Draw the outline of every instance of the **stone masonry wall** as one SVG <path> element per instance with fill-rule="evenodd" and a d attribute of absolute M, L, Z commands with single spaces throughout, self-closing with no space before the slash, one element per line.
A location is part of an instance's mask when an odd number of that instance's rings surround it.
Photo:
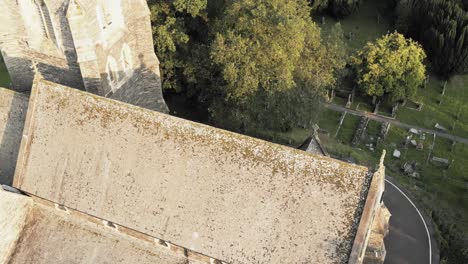
<path fill-rule="evenodd" d="M 81 1 L 79 7 L 70 6 L 68 15 L 75 42 L 84 82 L 87 90 L 114 99 L 146 108 L 163 112 L 168 111 L 162 95 L 159 68 L 159 62 L 154 52 L 148 6 L 144 0 L 116 0 L 111 7 L 107 6 L 105 1 Z"/>
<path fill-rule="evenodd" d="M 0 0 L 3 7 L 1 13 L 4 18 L 0 27 L 0 47 L 12 81 L 12 89 L 19 91 L 30 91 L 36 68 L 45 80 L 71 87 L 87 91 L 146 108 L 163 112 L 168 112 L 162 93 L 159 69 L 159 62 L 154 52 L 148 6 L 144 0 L 115 0 L 111 1 L 97 0 Z"/>
<path fill-rule="evenodd" d="M 76 54 L 68 23 L 64 16 L 67 6 L 67 1 L 33 0 L 0 0 L 2 7 L 2 24 L 0 28 L 0 35 L 2 39 L 0 47 L 12 81 L 12 89 L 19 91 L 30 91 L 34 74 L 33 63 L 46 80 L 69 86 L 74 88 L 83 89 L 80 70 L 76 60 Z M 45 30 L 49 32 L 45 38 Z"/>

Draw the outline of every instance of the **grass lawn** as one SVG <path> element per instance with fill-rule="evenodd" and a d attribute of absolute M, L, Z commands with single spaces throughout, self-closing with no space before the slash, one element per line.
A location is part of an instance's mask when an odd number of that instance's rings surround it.
<path fill-rule="evenodd" d="M 466 104 L 468 101 L 468 75 L 463 75 L 455 76 L 447 83 L 445 95 L 441 95 L 444 83 L 436 78 L 431 76 L 429 83 L 425 89 L 419 89 L 418 93 L 415 97 L 415 101 L 420 102 L 424 104 L 421 111 L 412 110 L 402 106 L 397 113 L 397 119 L 403 122 L 427 128 L 434 129 L 435 124 L 438 123 L 448 129 L 449 133 L 463 137 L 468 137 L 468 107 Z M 439 105 L 439 100 L 443 101 Z"/>
<path fill-rule="evenodd" d="M 356 95 L 353 102 L 351 106 L 352 109 L 367 112 L 373 112 L 374 108 L 372 104 L 372 99 L 369 97 L 360 95 Z"/>
<path fill-rule="evenodd" d="M 359 11 L 339 21 L 330 16 L 325 16 L 326 23 L 322 25 L 321 22 L 321 16 L 316 18 L 317 22 L 321 27 L 325 35 L 336 22 L 340 22 L 346 37 L 345 36 L 345 41 L 348 47 L 348 51 L 352 53 L 362 48 L 367 42 L 372 41 L 393 30 L 389 18 L 385 15 L 389 13 L 385 10 L 388 0 L 372 0 L 364 2 Z M 378 17 L 377 13 L 380 13 L 380 18 L 378 24 Z"/>
<path fill-rule="evenodd" d="M 341 115 L 341 113 L 328 109 L 324 109 L 320 115 L 318 121 L 320 128 L 327 131 L 329 135 L 333 136 L 336 132 Z"/>
<path fill-rule="evenodd" d="M 358 125 L 360 119 L 359 117 L 348 114 L 347 114 L 339 131 L 336 138 L 338 141 L 344 144 L 350 144 L 353 138 L 354 134 L 355 131 Z"/>

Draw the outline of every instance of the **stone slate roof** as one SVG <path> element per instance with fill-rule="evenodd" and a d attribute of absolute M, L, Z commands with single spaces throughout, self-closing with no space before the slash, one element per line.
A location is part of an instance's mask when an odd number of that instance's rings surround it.
<path fill-rule="evenodd" d="M 310 153 L 319 155 L 328 156 L 328 155 L 321 143 L 320 140 L 316 134 L 314 132 L 314 134 L 308 137 L 298 148 L 299 149 Z"/>
<path fill-rule="evenodd" d="M 356 234 L 371 175 L 367 168 L 312 154 L 233 133 L 96 96 L 45 81 L 35 83 L 31 96 L 17 170 L 15 175 L 14 186 L 30 194 L 146 234 L 226 262 L 241 263 L 346 263 Z"/>
<path fill-rule="evenodd" d="M 183 264 L 187 263 L 185 257 L 168 249 L 150 242 L 135 238 L 117 231 L 98 223 L 91 222 L 64 211 L 57 210 L 52 207 L 39 203 L 30 197 L 4 191 L 0 188 L 0 238 L 0 263 L 20 264 L 27 263 L 43 264 L 56 263 L 137 263 L 147 264 L 154 263 Z"/>

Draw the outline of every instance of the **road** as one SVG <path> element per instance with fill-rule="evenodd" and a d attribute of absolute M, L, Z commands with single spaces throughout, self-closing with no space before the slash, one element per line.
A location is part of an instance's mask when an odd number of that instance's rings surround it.
<path fill-rule="evenodd" d="M 384 264 L 439 264 L 438 255 L 437 244 L 432 236 L 431 225 L 428 225 L 414 204 L 406 194 L 397 186 L 387 180 L 385 187 L 385 191 L 383 199 L 384 203 L 391 213 L 389 233 L 385 238 L 385 245 L 387 252 L 386 258 Z"/>
<path fill-rule="evenodd" d="M 433 130 L 412 125 L 400 122 L 400 121 L 379 115 L 367 112 L 358 111 L 346 108 L 342 106 L 327 103 L 323 105 L 329 109 L 336 111 L 342 112 L 346 112 L 353 115 L 360 116 L 364 116 L 372 120 L 380 122 L 387 122 L 393 125 L 401 127 L 408 129 L 413 128 L 417 129 L 425 133 L 435 134 L 440 137 L 452 140 L 458 142 L 463 143 L 468 145 L 468 138 L 465 138 L 457 136 L 440 131 Z"/>

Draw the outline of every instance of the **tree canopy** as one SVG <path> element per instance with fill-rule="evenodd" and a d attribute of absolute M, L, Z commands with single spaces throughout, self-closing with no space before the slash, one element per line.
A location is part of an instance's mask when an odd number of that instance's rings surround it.
<path fill-rule="evenodd" d="M 406 38 L 397 32 L 383 36 L 374 43 L 368 43 L 353 59 L 354 64 L 357 76 L 357 83 L 369 96 L 381 96 L 385 94 L 389 95 L 393 101 L 404 99 L 415 95 L 417 88 L 421 86 L 425 78 L 425 68 L 423 61 L 426 56 L 421 46 L 416 42 Z"/>
<path fill-rule="evenodd" d="M 322 11 L 328 11 L 332 15 L 336 17 L 342 17 L 347 16 L 351 14 L 356 11 L 361 4 L 363 0 L 310 0 L 312 9 Z"/>
<path fill-rule="evenodd" d="M 434 71 L 444 78 L 448 78 L 454 74 L 460 74 L 468 72 L 468 12 L 466 11 L 467 1 L 457 0 L 400 0 L 397 6 L 396 12 L 397 18 L 396 25 L 398 30 L 408 36 L 420 42 L 426 51 Z"/>
<path fill-rule="evenodd" d="M 182 90 L 186 80 L 192 78 L 191 74 L 192 64 L 190 63 L 191 57 L 191 49 L 195 48 L 193 43 L 200 40 L 206 40 L 206 36 L 197 38 L 197 35 L 203 34 L 206 29 L 206 14 L 207 0 L 149 0 L 148 3 L 150 7 L 153 33 L 154 37 L 155 49 L 161 63 L 162 81 L 164 89 L 169 89 Z"/>
<path fill-rule="evenodd" d="M 220 89 L 225 96 L 225 101 L 215 104 L 223 107 L 214 107 L 214 114 L 218 120 L 227 120 L 240 126 L 253 126 L 262 125 L 271 129 L 287 129 L 301 120 L 307 119 L 310 114 L 301 117 L 298 113 L 305 113 L 301 110 L 306 108 L 313 112 L 311 108 L 319 97 L 323 95 L 326 87 L 334 82 L 334 74 L 336 69 L 343 66 L 344 62 L 337 52 L 330 52 L 335 49 L 336 45 L 324 45 L 321 38 L 320 30 L 310 18 L 310 9 L 306 1 L 297 0 L 293 1 L 273 0 L 256 1 L 252 0 L 229 1 L 221 20 L 217 23 L 215 38 L 212 45 L 211 54 L 213 61 L 221 70 L 221 74 L 224 84 Z M 218 109 L 229 109 L 229 113 L 220 116 Z"/>
<path fill-rule="evenodd" d="M 311 9 L 307 0 L 284 1 L 280 0 L 230 0 L 218 1 L 196 0 L 149 0 L 156 51 L 161 62 L 163 88 L 182 92 L 186 98 L 196 98 L 198 103 L 209 108 L 210 116 L 216 125 L 233 130 L 256 128 L 264 129 L 285 130 L 298 124 L 306 125 L 318 109 L 317 101 L 323 97 L 327 88 L 335 82 L 335 76 L 339 68 L 344 67 L 343 31 L 338 23 L 332 30 L 332 34 L 323 40 L 320 30 L 310 17 Z"/>

